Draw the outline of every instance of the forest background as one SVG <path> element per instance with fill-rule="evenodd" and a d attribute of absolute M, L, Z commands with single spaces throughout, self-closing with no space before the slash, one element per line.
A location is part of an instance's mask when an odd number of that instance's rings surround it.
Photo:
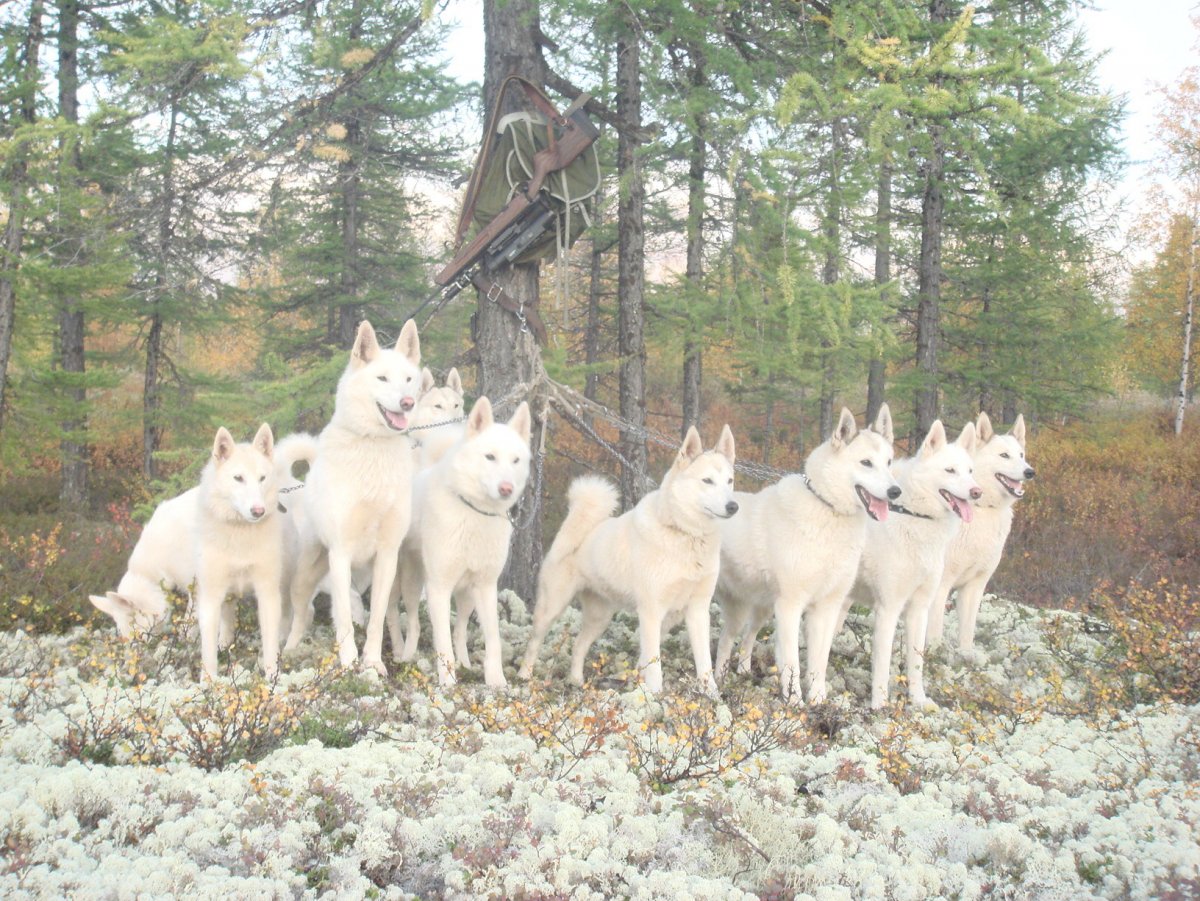
<path fill-rule="evenodd" d="M 1123 99 L 1102 88 L 1076 3 L 1045 0 L 964 3 L 676 2 L 632 4 L 514 2 L 484 6 L 536 30 L 538 63 L 552 92 L 593 94 L 605 180 L 589 231 L 556 266 L 542 267 L 541 303 L 551 334 L 537 361 L 547 376 L 611 410 L 569 421 L 550 411 L 543 499 L 531 529 L 552 536 L 568 478 L 589 468 L 618 475 L 628 502 L 660 474 L 683 428 L 695 422 L 708 439 L 731 422 L 741 460 L 797 471 L 844 403 L 863 418 L 887 400 L 908 446 L 939 416 L 956 429 L 984 409 L 1000 424 L 1025 415 L 1039 480 L 1023 502 L 996 586 L 1016 599 L 1056 605 L 1140 587 L 1177 598 L 1199 579 L 1193 505 L 1200 463 L 1188 410 L 1200 143 L 1198 72 L 1188 68 L 1159 92 L 1155 176 L 1132 206 L 1113 202 L 1127 160 L 1119 142 Z M 280 435 L 324 426 L 356 323 L 365 316 L 388 336 L 434 291 L 431 277 L 451 255 L 452 222 L 480 135 L 483 109 L 479 87 L 453 78 L 447 61 L 464 50 L 445 4 L 358 0 L 349 3 L 23 0 L 0 7 L 0 217 L 0 621 L 10 626 L 59 629 L 92 616 L 84 595 L 114 584 L 152 504 L 194 483 L 218 424 L 244 439 L 264 420 Z M 440 377 L 457 365 L 474 396 L 490 387 L 471 328 L 477 302 L 466 293 L 420 320 L 424 358 Z M 531 571 L 510 576 L 526 598 Z"/>

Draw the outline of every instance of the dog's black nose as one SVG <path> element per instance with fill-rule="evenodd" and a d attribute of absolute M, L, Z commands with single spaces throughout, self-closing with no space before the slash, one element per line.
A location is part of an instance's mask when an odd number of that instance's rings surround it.
<path fill-rule="evenodd" d="M 736 502 L 731 501 L 726 504 L 726 512 L 728 516 L 731 516 L 738 512 L 739 506 Z"/>
<path fill-rule="evenodd" d="M 1035 470 L 1031 467 L 1027 467 L 1024 472 L 1024 477 L 1026 480 L 1033 479 L 1036 474 Z"/>
<path fill-rule="evenodd" d="M 895 500 L 902 494 L 902 489 L 897 485 L 893 485 L 887 490 L 887 495 L 890 500 Z"/>

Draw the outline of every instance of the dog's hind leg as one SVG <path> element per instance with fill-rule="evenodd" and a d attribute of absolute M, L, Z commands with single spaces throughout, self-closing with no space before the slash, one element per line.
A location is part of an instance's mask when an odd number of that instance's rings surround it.
<path fill-rule="evenodd" d="M 399 659 L 406 662 L 414 660 L 417 652 L 420 630 L 419 605 L 424 579 L 420 561 L 414 556 L 409 556 L 396 579 L 403 597 L 406 614 L 406 627 L 402 652 Z"/>
<path fill-rule="evenodd" d="M 938 706 L 926 696 L 923 678 L 927 625 L 929 608 L 937 588 L 925 588 L 918 591 L 910 601 L 905 611 L 906 657 L 906 671 L 910 701 L 915 707 L 929 709 Z"/>
<path fill-rule="evenodd" d="M 763 627 L 772 616 L 774 612 L 768 607 L 756 606 L 751 612 L 748 622 L 741 635 L 737 668 L 737 672 L 748 675 L 752 670 L 752 658 L 758 636 Z"/>
<path fill-rule="evenodd" d="M 294 650 L 300 643 L 311 624 L 313 616 L 312 598 L 317 585 L 328 571 L 327 555 L 323 548 L 317 547 L 309 553 L 300 555 L 289 589 L 289 596 L 292 618 L 284 650 L 289 651 Z"/>
<path fill-rule="evenodd" d="M 585 591 L 581 594 L 582 616 L 581 625 L 573 646 L 570 674 L 571 681 L 577 685 L 582 685 L 584 681 L 583 670 L 587 655 L 594 643 L 605 630 L 615 614 L 615 610 L 605 599 L 594 593 Z"/>
<path fill-rule="evenodd" d="M 941 581 L 929 610 L 926 631 L 926 647 L 940 643 L 943 637 L 946 607 L 952 587 L 952 580 L 947 576 Z M 962 590 L 960 590 L 958 597 L 961 606 Z M 960 623 L 961 621 L 961 607 L 960 608 Z"/>
<path fill-rule="evenodd" d="M 579 588 L 574 570 L 561 562 L 548 562 L 543 565 L 538 582 L 537 598 L 532 619 L 532 628 L 521 666 L 518 672 L 518 677 L 526 680 L 530 678 L 542 644 L 549 629 L 570 603 Z"/>
<path fill-rule="evenodd" d="M 217 644 L 219 650 L 226 650 L 233 643 L 237 626 L 237 608 L 238 598 L 225 600 L 221 605 L 221 612 L 218 629 Z"/>
<path fill-rule="evenodd" d="M 720 606 L 722 613 L 722 628 L 717 644 L 715 667 L 717 676 L 723 679 L 727 671 L 727 667 L 735 642 L 744 634 L 749 615 L 748 606 L 742 602 L 735 602 L 722 598 Z"/>

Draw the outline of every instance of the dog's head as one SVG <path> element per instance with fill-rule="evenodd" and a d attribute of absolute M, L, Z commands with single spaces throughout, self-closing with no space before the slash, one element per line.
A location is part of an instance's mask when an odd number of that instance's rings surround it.
<path fill-rule="evenodd" d="M 703 449 L 701 438 L 695 427 L 690 427 L 680 448 L 676 458 L 663 483 L 663 489 L 669 496 L 672 504 L 682 511 L 697 512 L 705 517 L 717 519 L 727 519 L 737 513 L 738 505 L 733 499 L 734 485 L 735 442 L 730 428 L 726 423 L 715 447 L 708 452 Z"/>
<path fill-rule="evenodd" d="M 219 428 L 214 439 L 211 459 L 202 477 L 207 502 L 225 518 L 259 522 L 276 510 L 278 489 L 274 464 L 274 439 L 269 424 L 263 423 L 250 444 L 238 444 L 224 427 Z"/>
<path fill-rule="evenodd" d="M 150 631 L 157 626 L 160 620 L 149 613 L 140 609 L 133 601 L 111 591 L 101 595 L 89 595 L 89 599 L 96 608 L 112 617 L 120 637 L 127 638 Z"/>
<path fill-rule="evenodd" d="M 957 516 L 965 523 L 973 519 L 973 503 L 980 499 L 982 491 L 973 474 L 974 467 L 972 456 L 977 444 L 977 435 L 974 423 L 968 423 L 954 442 L 948 440 L 944 426 L 940 420 L 936 420 L 931 427 L 916 456 L 911 472 L 911 485 L 925 495 L 936 495 L 940 500 L 944 511 Z"/>
<path fill-rule="evenodd" d="M 893 428 L 890 410 L 884 403 L 871 427 L 858 431 L 852 412 L 844 407 L 826 449 L 818 448 L 810 456 L 805 468 L 818 494 L 846 514 L 860 505 L 871 519 L 882 521 L 887 518 L 889 501 L 895 501 L 902 492 L 891 471 L 893 456 Z"/>
<path fill-rule="evenodd" d="M 409 428 L 413 409 L 420 394 L 422 382 L 419 338 L 415 322 L 409 319 L 403 327 L 393 349 L 382 348 L 370 323 L 365 320 L 360 323 L 347 367 L 339 381 L 334 420 L 349 430 L 367 436 L 379 436 L 402 433 Z"/>
<path fill-rule="evenodd" d="M 1024 482 L 1035 477 L 1036 472 L 1026 459 L 1026 433 L 1023 415 L 1018 415 L 1010 432 L 1006 434 L 996 433 L 986 412 L 980 412 L 976 422 L 978 444 L 974 454 L 976 474 L 983 490 L 984 502 L 992 507 L 1014 502 L 1024 495 Z"/>
<path fill-rule="evenodd" d="M 523 401 L 507 423 L 495 422 L 492 405 L 486 396 L 481 396 L 474 404 L 467 419 L 465 433 L 462 440 L 449 458 L 455 484 L 466 500 L 490 512 L 507 510 L 521 498 L 528 481 L 531 457 L 530 442 L 532 423 L 529 405 Z"/>
<path fill-rule="evenodd" d="M 452 368 L 449 372 L 444 386 L 434 386 L 432 372 L 425 368 L 422 373 L 422 384 L 423 390 L 411 418 L 411 426 L 416 427 L 426 427 L 441 423 L 453 422 L 462 418 L 464 403 L 464 394 L 461 378 L 456 368 Z M 426 388 L 426 378 L 429 384 Z"/>

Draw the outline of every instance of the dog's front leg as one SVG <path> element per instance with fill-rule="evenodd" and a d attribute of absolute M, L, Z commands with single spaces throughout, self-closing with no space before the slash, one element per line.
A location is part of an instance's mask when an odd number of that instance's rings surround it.
<path fill-rule="evenodd" d="M 490 688 L 501 689 L 508 687 L 503 671 L 496 582 L 490 580 L 486 580 L 481 584 L 472 587 L 463 595 L 471 600 L 459 604 L 459 615 L 464 622 L 469 615 L 471 606 L 474 608 L 483 633 L 485 649 L 483 670 L 486 685 Z M 465 626 L 462 631 L 463 637 L 463 651 L 465 651 Z"/>
<path fill-rule="evenodd" d="M 200 636 L 202 672 L 201 677 L 202 681 L 215 681 L 218 675 L 218 635 L 220 627 L 221 607 L 224 599 L 220 588 L 203 582 L 198 586 L 195 610 L 197 625 Z"/>
<path fill-rule="evenodd" d="M 377 552 L 374 563 L 370 608 L 362 657 L 362 666 L 374 669 L 382 676 L 386 676 L 386 669 L 382 662 L 382 642 L 391 590 L 396 574 L 399 551 L 399 542 L 395 545 L 382 548 Z"/>
<path fill-rule="evenodd" d="M 799 658 L 799 634 L 804 602 L 801 598 L 782 596 L 777 599 L 775 607 L 776 621 L 776 663 L 779 670 L 781 695 L 789 704 L 799 704 L 803 703 Z"/>
<path fill-rule="evenodd" d="M 897 624 L 904 606 L 903 601 L 892 598 L 876 598 L 874 610 L 874 622 L 872 656 L 871 708 L 877 710 L 887 705 L 888 696 L 891 655 Z"/>
<path fill-rule="evenodd" d="M 648 610 L 643 607 L 639 612 L 639 622 L 640 644 L 639 667 L 645 688 L 652 693 L 659 693 L 662 689 L 661 643 L 662 613 L 656 610 Z"/>
<path fill-rule="evenodd" d="M 335 641 L 340 663 L 343 667 L 352 667 L 358 658 L 350 607 L 351 568 L 351 559 L 348 553 L 340 548 L 330 548 L 328 556 L 331 594 L 331 615 L 334 631 Z"/>
<path fill-rule="evenodd" d="M 282 616 L 282 598 L 279 573 L 275 572 L 259 577 L 254 586 L 262 645 L 262 663 L 264 674 L 268 680 L 274 680 L 278 673 L 278 662 L 280 650 L 280 628 Z"/>
<path fill-rule="evenodd" d="M 701 597 L 691 602 L 685 612 L 685 622 L 693 654 L 697 678 L 702 691 L 711 698 L 719 699 L 719 691 L 714 677 L 710 643 L 711 629 L 708 597 Z"/>
<path fill-rule="evenodd" d="M 905 613 L 906 635 L 906 670 L 910 700 L 915 708 L 936 709 L 937 705 L 927 697 L 923 680 L 924 661 L 926 642 L 926 630 L 930 605 L 935 597 L 936 586 L 922 586 L 911 600 Z"/>
<path fill-rule="evenodd" d="M 455 661 L 452 644 L 450 621 L 450 606 L 454 584 L 442 579 L 435 581 L 427 575 L 426 590 L 435 660 L 440 685 L 445 688 L 451 687 L 456 684 Z"/>

